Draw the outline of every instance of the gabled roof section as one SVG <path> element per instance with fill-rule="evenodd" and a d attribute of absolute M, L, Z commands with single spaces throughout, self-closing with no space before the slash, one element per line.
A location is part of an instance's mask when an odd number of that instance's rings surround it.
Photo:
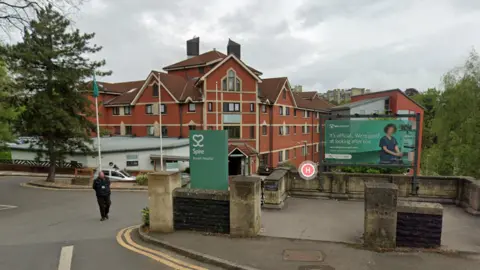
<path fill-rule="evenodd" d="M 197 67 L 206 66 L 217 64 L 229 56 L 221 52 L 214 50 L 212 50 L 199 55 L 176 63 L 162 68 L 167 71 L 180 69 Z M 239 61 L 252 72 L 259 76 L 263 73 L 257 70 L 251 67 L 242 62 L 241 60 L 237 59 Z"/>
<path fill-rule="evenodd" d="M 318 92 L 314 91 L 308 91 L 304 92 L 296 92 L 301 98 L 311 100 L 315 98 L 318 94 Z"/>
<path fill-rule="evenodd" d="M 182 68 L 199 66 L 203 66 L 217 62 L 219 62 L 228 56 L 218 51 L 214 50 L 212 50 L 191 58 L 181 61 L 163 68 L 165 70 L 172 70 Z"/>
<path fill-rule="evenodd" d="M 287 77 L 279 77 L 277 78 L 270 78 L 262 79 L 262 82 L 258 84 L 259 91 L 259 95 L 261 99 L 265 99 L 269 101 L 270 103 L 274 103 L 276 100 L 287 80 Z"/>
<path fill-rule="evenodd" d="M 229 60 L 229 59 L 233 59 L 240 65 L 253 77 L 260 83 L 262 81 L 255 72 L 253 72 L 251 68 L 250 68 L 246 65 L 233 54 L 231 54 L 226 57 L 213 68 L 208 72 L 202 76 L 199 80 L 199 81 L 203 81 L 206 78 L 212 73 L 219 67 Z"/>
<path fill-rule="evenodd" d="M 335 106 L 321 97 L 317 95 L 315 95 L 312 99 L 304 98 L 305 94 L 301 94 L 298 92 L 294 92 L 293 94 L 295 98 L 297 106 L 297 107 L 306 109 L 322 111 L 326 111 L 331 110 L 329 109 Z"/>
<path fill-rule="evenodd" d="M 147 86 L 158 81 L 158 76 L 160 76 L 160 80 L 162 85 L 171 96 L 176 102 L 184 102 L 188 99 L 191 101 L 198 101 L 202 100 L 202 96 L 201 89 L 195 86 L 195 85 L 199 78 L 188 79 L 188 80 L 183 77 L 156 71 L 151 71 L 147 79 L 143 85 L 132 99 L 130 104 L 134 105 L 143 93 Z"/>
<path fill-rule="evenodd" d="M 341 105 L 333 107 L 331 110 L 345 110 L 354 108 L 360 106 L 364 105 L 378 101 L 384 101 L 390 98 L 387 96 L 383 96 L 385 97 L 382 97 L 367 99 L 362 100 Z"/>
<path fill-rule="evenodd" d="M 143 85 L 144 81 L 145 80 L 140 80 L 136 81 L 131 81 L 115 83 L 111 83 L 107 82 L 97 81 L 97 84 L 99 88 L 99 92 L 114 95 L 120 95 L 135 88 L 139 88 Z M 92 89 L 92 81 L 89 81 L 87 84 L 88 89 Z"/>
<path fill-rule="evenodd" d="M 140 89 L 141 88 L 135 88 L 126 92 L 121 95 L 110 100 L 105 103 L 105 106 L 113 106 L 126 105 L 130 105 L 132 101 L 135 97 Z"/>
<path fill-rule="evenodd" d="M 243 144 L 229 144 L 228 147 L 228 155 L 232 154 L 235 150 L 236 150 L 240 151 L 243 155 L 248 156 L 254 156 L 258 154 L 254 148 L 245 143 L 241 143 Z"/>

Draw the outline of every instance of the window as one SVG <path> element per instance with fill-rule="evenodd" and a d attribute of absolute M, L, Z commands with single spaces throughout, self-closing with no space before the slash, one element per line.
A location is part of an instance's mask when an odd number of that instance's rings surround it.
<path fill-rule="evenodd" d="M 262 110 L 261 108 L 262 112 L 262 113 L 266 113 L 267 111 L 266 105 L 262 104 Z"/>
<path fill-rule="evenodd" d="M 251 126 L 250 129 L 250 138 L 253 138 L 251 139 L 255 138 L 255 126 Z"/>
<path fill-rule="evenodd" d="M 289 160 L 289 150 L 285 150 L 285 160 Z"/>
<path fill-rule="evenodd" d="M 286 115 L 290 115 L 290 108 L 288 107 L 285 108 L 285 113 Z"/>
<path fill-rule="evenodd" d="M 152 96 L 157 97 L 158 97 L 159 91 L 158 83 L 157 85 L 156 82 L 153 86 L 153 91 Z"/>
<path fill-rule="evenodd" d="M 225 112 L 240 112 L 240 103 L 237 103 L 227 102 L 223 104 L 224 113 Z"/>
<path fill-rule="evenodd" d="M 237 92 L 241 90 L 241 82 L 239 78 L 238 78 L 233 70 L 229 70 L 227 76 L 227 77 L 222 80 L 222 90 L 225 91 L 237 91 Z"/>
<path fill-rule="evenodd" d="M 132 127 L 133 126 L 125 126 L 125 135 L 132 135 L 133 132 L 131 131 L 133 130 Z"/>
<path fill-rule="evenodd" d="M 384 105 L 385 112 L 389 112 L 390 110 L 390 104 L 389 99 L 386 99 Z"/>
<path fill-rule="evenodd" d="M 121 133 L 120 126 L 115 126 L 114 129 L 114 134 L 116 135 L 120 135 Z"/>
<path fill-rule="evenodd" d="M 112 114 L 115 115 L 119 115 L 119 107 L 113 107 L 112 110 Z"/>
<path fill-rule="evenodd" d="M 320 125 L 318 125 L 317 128 L 317 133 L 320 133 Z"/>
<path fill-rule="evenodd" d="M 296 134 L 296 126 L 293 126 L 293 132 L 295 136 Z"/>
<path fill-rule="evenodd" d="M 283 99 L 286 99 L 287 95 L 287 91 L 286 88 L 283 92 L 282 90 L 283 94 Z"/>
<path fill-rule="evenodd" d="M 196 104 L 194 103 L 189 103 L 188 106 L 188 112 L 195 112 L 196 110 Z"/>
<path fill-rule="evenodd" d="M 306 132 L 307 134 L 310 133 L 310 126 L 306 126 Z"/>
<path fill-rule="evenodd" d="M 189 130 L 196 130 L 196 126 L 194 125 L 189 125 Z"/>
<path fill-rule="evenodd" d="M 254 112 L 255 111 L 254 108 L 254 103 L 250 103 L 250 112 Z"/>
<path fill-rule="evenodd" d="M 166 114 L 167 112 L 167 108 L 166 104 L 160 104 L 160 108 L 161 114 Z"/>
<path fill-rule="evenodd" d="M 283 128 L 281 125 L 279 128 L 279 135 L 283 135 L 284 133 L 283 132 Z"/>
<path fill-rule="evenodd" d="M 168 131 L 167 127 L 163 126 L 162 127 L 162 137 L 168 137 Z"/>
<path fill-rule="evenodd" d="M 310 117 L 310 111 L 306 111 L 306 116 L 307 118 Z"/>
<path fill-rule="evenodd" d="M 124 115 L 131 115 L 131 107 L 129 106 L 124 106 Z"/>
<path fill-rule="evenodd" d="M 126 155 L 126 166 L 129 167 L 135 167 L 139 165 L 138 159 L 138 155 L 134 154 L 128 154 L 130 155 Z M 112 175 L 113 177 L 113 173 L 119 174 L 117 172 L 113 171 L 112 170 Z M 123 176 L 122 177 L 123 179 Z"/>
<path fill-rule="evenodd" d="M 296 148 L 294 148 L 293 150 L 292 148 L 293 155 L 293 159 L 296 159 Z"/>
<path fill-rule="evenodd" d="M 153 105 L 151 104 L 147 104 L 145 108 L 145 113 L 148 114 L 153 114 Z"/>
<path fill-rule="evenodd" d="M 306 156 L 307 152 L 306 146 L 302 146 L 302 155 L 305 156 Z"/>
<path fill-rule="evenodd" d="M 283 151 L 279 151 L 278 153 L 279 157 L 279 160 L 277 161 L 282 162 L 283 160 Z"/>
<path fill-rule="evenodd" d="M 234 89 L 235 85 L 234 86 L 235 80 L 235 74 L 233 70 L 230 70 L 228 73 L 228 91 L 232 91 L 236 90 Z"/>
<path fill-rule="evenodd" d="M 286 135 L 289 135 L 290 133 L 290 128 L 291 127 L 287 126 L 286 125 L 285 130 Z"/>
<path fill-rule="evenodd" d="M 112 177 L 123 178 L 125 177 L 120 173 L 112 170 L 113 171 L 110 171 Z M 137 162 L 137 167 L 138 165 L 138 160 Z M 127 163 L 128 165 L 128 160 Z"/>
<path fill-rule="evenodd" d="M 224 130 L 227 130 L 229 138 L 240 138 L 240 126 L 226 126 L 225 125 Z"/>
<path fill-rule="evenodd" d="M 213 103 L 212 102 L 208 102 L 208 111 L 211 111 L 209 112 L 213 111 Z"/>
<path fill-rule="evenodd" d="M 280 115 L 283 115 L 283 107 L 281 106 L 280 105 L 279 110 Z"/>
<path fill-rule="evenodd" d="M 147 136 L 154 136 L 155 129 L 154 126 L 147 126 Z"/>
<path fill-rule="evenodd" d="M 297 115 L 297 110 L 295 108 L 293 111 L 294 117 L 298 116 Z"/>
<path fill-rule="evenodd" d="M 319 144 L 316 144 L 316 147 L 315 150 L 316 148 L 315 152 L 319 152 Z"/>
<path fill-rule="evenodd" d="M 268 126 L 264 125 L 262 127 L 262 135 L 267 135 L 267 127 Z"/>
<path fill-rule="evenodd" d="M 200 67 L 198 68 L 199 74 L 204 74 L 205 72 L 205 67 Z"/>

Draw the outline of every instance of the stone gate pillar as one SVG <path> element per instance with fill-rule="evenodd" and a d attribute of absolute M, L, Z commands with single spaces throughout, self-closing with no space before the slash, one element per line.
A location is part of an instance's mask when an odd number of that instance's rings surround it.
<path fill-rule="evenodd" d="M 377 248 L 395 248 L 396 244 L 397 206 L 397 196 L 398 190 L 397 186 L 391 183 L 365 183 L 365 205 L 364 228 L 364 245 L 368 247 Z"/>
<path fill-rule="evenodd" d="M 161 171 L 148 174 L 148 196 L 150 216 L 150 230 L 153 232 L 161 232 L 166 233 L 174 231 L 173 210 L 173 190 L 181 187 L 181 176 L 179 172 L 173 172 Z"/>
<path fill-rule="evenodd" d="M 254 236 L 258 234 L 261 226 L 260 218 L 261 214 L 261 180 L 259 177 L 241 176 L 235 176 L 230 183 L 230 233 L 232 236 L 245 237 Z"/>

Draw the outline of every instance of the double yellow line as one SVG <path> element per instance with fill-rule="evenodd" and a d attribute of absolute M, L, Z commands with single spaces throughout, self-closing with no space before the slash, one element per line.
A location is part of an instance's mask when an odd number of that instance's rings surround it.
<path fill-rule="evenodd" d="M 183 270 L 209 270 L 199 266 L 193 265 L 183 261 L 161 252 L 139 245 L 132 240 L 131 235 L 132 230 L 138 226 L 133 226 L 131 227 L 125 228 L 118 232 L 116 238 L 117 242 L 123 247 L 132 251 L 150 258 L 158 262 L 168 266 L 174 269 Z"/>

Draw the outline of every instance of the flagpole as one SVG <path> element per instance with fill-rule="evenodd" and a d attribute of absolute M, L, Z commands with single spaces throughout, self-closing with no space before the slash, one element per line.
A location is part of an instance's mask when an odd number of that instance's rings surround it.
<path fill-rule="evenodd" d="M 162 172 L 164 168 L 163 165 L 163 145 L 162 126 L 162 117 L 161 98 L 161 74 L 159 71 L 158 76 L 158 103 L 159 123 L 159 127 L 160 147 L 160 169 Z"/>
<path fill-rule="evenodd" d="M 98 98 L 96 95 L 95 100 L 96 116 L 96 120 L 97 138 L 97 142 L 98 156 L 98 160 L 99 172 L 102 168 L 101 157 L 101 146 L 100 137 L 101 139 L 99 123 L 98 102 Z"/>
<path fill-rule="evenodd" d="M 215 101 L 215 107 L 216 115 L 215 113 L 216 119 L 215 124 L 216 122 L 215 130 L 219 130 L 218 121 L 218 109 L 219 111 L 218 104 L 218 81 L 216 81 L 215 98 L 216 96 Z"/>

